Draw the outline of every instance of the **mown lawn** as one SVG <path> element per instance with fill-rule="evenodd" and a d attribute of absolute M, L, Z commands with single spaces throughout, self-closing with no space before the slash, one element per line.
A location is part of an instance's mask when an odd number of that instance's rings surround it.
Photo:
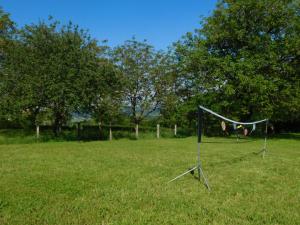
<path fill-rule="evenodd" d="M 70 142 L 0 145 L 0 224 L 113 224 L 117 225 L 124 224 L 194 224 L 300 224 L 300 141 L 296 135 L 296 139 L 273 139 L 268 142 L 269 152 L 264 159 L 255 153 L 261 149 L 264 142 L 260 139 L 236 142 L 232 140 L 217 138 L 205 138 L 202 147 L 202 161 L 204 170 L 212 188 L 211 193 L 190 174 L 177 181 L 167 184 L 168 180 L 185 171 L 196 162 L 196 138 L 148 140 L 130 140 L 83 142 Z"/>

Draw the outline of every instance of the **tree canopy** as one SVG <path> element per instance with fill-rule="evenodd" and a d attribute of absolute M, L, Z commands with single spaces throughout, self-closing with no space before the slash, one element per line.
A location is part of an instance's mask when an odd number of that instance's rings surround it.
<path fill-rule="evenodd" d="M 51 120 L 53 127 L 53 131 L 58 134 L 62 126 L 70 120 L 74 113 L 86 113 L 99 123 L 115 123 L 120 118 L 129 117 L 131 122 L 138 124 L 154 115 L 165 124 L 192 127 L 195 118 L 194 113 L 198 104 L 204 105 L 237 120 L 251 120 L 267 117 L 276 122 L 291 124 L 300 120 L 300 79 L 299 75 L 300 45 L 300 23 L 299 18 L 300 2 L 295 0 L 238 0 L 220 0 L 212 14 L 203 20 L 198 29 L 188 33 L 181 39 L 173 44 L 168 51 L 158 51 L 146 41 L 139 41 L 133 38 L 114 48 L 110 48 L 106 43 L 100 43 L 91 37 L 88 32 L 71 23 L 64 25 L 52 19 L 17 28 L 7 13 L 0 8 L 0 116 L 6 120 L 19 120 L 23 118 L 30 121 L 31 125 L 38 125 L 46 120 Z"/>
<path fill-rule="evenodd" d="M 158 52 L 155 52 L 153 47 L 145 42 L 140 42 L 134 39 L 133 39 L 127 41 L 122 45 L 116 48 L 113 53 L 114 61 L 119 68 L 123 75 L 122 79 L 124 90 L 124 102 L 130 109 L 130 114 L 133 122 L 138 124 L 147 116 L 157 110 L 160 104 L 160 100 L 162 89 L 160 80 L 163 75 L 163 71 L 161 69 L 161 63 L 164 56 Z"/>
<path fill-rule="evenodd" d="M 220 1 L 212 15 L 205 19 L 202 27 L 195 32 L 187 34 L 184 39 L 176 45 L 176 50 L 186 67 L 186 73 L 193 74 L 194 84 L 198 87 L 204 87 L 201 93 L 206 97 L 205 103 L 218 110 L 244 120 L 254 119 L 260 117 L 268 117 L 274 120 L 299 120 L 300 103 L 299 98 L 300 91 L 299 80 L 299 24 L 299 1 L 266 1 L 244 0 L 240 1 L 228 0 Z"/>

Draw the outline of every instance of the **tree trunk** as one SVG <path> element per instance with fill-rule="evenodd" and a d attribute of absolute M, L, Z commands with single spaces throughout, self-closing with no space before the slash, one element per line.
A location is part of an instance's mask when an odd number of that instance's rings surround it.
<path fill-rule="evenodd" d="M 60 116 L 62 115 L 56 114 L 53 126 L 53 130 L 54 134 L 56 137 L 61 133 L 62 129 L 62 118 L 64 117 Z"/>
<path fill-rule="evenodd" d="M 174 129 L 174 136 L 177 136 L 177 124 L 175 124 Z"/>
<path fill-rule="evenodd" d="M 77 139 L 80 140 L 81 139 L 80 128 L 81 130 L 80 126 L 80 123 L 77 123 Z"/>
<path fill-rule="evenodd" d="M 99 129 L 99 140 L 102 140 L 102 131 L 101 122 L 98 123 Z"/>
<path fill-rule="evenodd" d="M 53 132 L 56 137 L 57 137 L 59 132 L 59 127 L 58 129 L 59 126 L 58 121 L 56 118 L 53 125 Z"/>
<path fill-rule="evenodd" d="M 157 139 L 161 138 L 160 137 L 160 126 L 161 125 L 157 124 Z"/>

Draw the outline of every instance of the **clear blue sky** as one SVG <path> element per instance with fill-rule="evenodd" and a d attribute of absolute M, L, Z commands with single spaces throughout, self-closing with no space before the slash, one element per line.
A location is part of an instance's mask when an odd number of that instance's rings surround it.
<path fill-rule="evenodd" d="M 110 46 L 115 46 L 134 36 L 140 40 L 146 39 L 158 49 L 164 49 L 187 32 L 199 27 L 200 16 L 207 16 L 212 13 L 217 0 L 84 0 L 7 0 L 0 0 L 0 5 L 5 11 L 10 13 L 13 20 L 17 23 L 19 27 L 25 24 L 35 23 L 42 19 L 47 19 L 49 15 L 65 23 L 70 20 L 82 28 L 88 29 L 91 36 L 101 41 L 107 39 Z"/>

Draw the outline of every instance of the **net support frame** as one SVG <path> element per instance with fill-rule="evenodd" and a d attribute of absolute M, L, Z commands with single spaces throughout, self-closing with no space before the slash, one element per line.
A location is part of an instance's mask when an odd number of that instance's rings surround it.
<path fill-rule="evenodd" d="M 265 157 L 265 155 L 267 151 L 267 142 L 268 130 L 268 126 L 269 120 L 267 119 L 266 121 L 265 132 L 264 145 L 263 150 L 263 154 L 262 155 L 264 159 Z"/>
<path fill-rule="evenodd" d="M 197 169 L 198 175 L 198 180 L 201 181 L 201 177 L 202 177 L 205 185 L 210 192 L 211 190 L 208 181 L 205 176 L 202 168 L 201 159 L 201 154 L 200 154 L 202 130 L 203 116 L 203 111 L 199 106 L 198 108 L 198 124 L 197 122 L 198 126 L 197 137 L 198 135 L 197 142 L 197 163 L 195 166 L 191 168 L 187 171 L 177 176 L 168 182 L 168 183 L 172 182 Z"/>
<path fill-rule="evenodd" d="M 181 174 L 170 180 L 168 183 L 172 182 L 197 169 L 198 175 L 198 180 L 200 181 L 202 176 L 204 183 L 208 190 L 211 191 L 208 181 L 205 176 L 202 168 L 201 161 L 200 147 L 201 147 L 203 119 L 203 111 L 205 111 L 218 117 L 226 121 L 233 123 L 235 127 L 237 124 L 244 125 L 252 125 L 256 126 L 256 124 L 265 122 L 266 126 L 265 127 L 265 132 L 264 145 L 262 151 L 260 151 L 264 154 L 262 154 L 263 158 L 264 158 L 267 151 L 267 143 L 268 129 L 268 125 L 269 119 L 265 119 L 251 122 L 241 122 L 232 120 L 212 111 L 212 110 L 208 109 L 203 106 L 199 105 L 198 108 L 198 130 L 197 134 L 198 138 L 197 145 L 198 146 L 197 151 L 197 162 L 196 166 L 193 167 Z"/>

